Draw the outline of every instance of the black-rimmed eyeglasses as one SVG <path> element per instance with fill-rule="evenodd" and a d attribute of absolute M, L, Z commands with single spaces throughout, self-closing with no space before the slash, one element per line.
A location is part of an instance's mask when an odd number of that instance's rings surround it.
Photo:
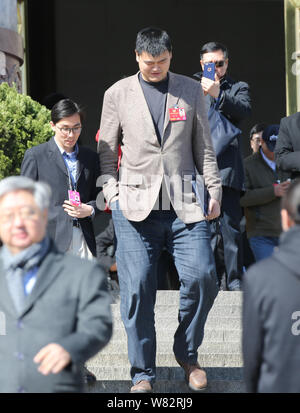
<path fill-rule="evenodd" d="M 81 132 L 82 128 L 82 126 L 80 126 L 72 128 L 68 128 L 64 127 L 60 128 L 61 127 L 56 126 L 61 132 L 61 133 L 65 135 L 69 135 L 72 131 L 75 134 L 79 134 Z"/>

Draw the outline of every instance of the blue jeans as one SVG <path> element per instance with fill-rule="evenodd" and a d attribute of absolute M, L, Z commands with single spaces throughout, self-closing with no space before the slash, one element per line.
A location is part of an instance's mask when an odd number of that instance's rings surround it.
<path fill-rule="evenodd" d="M 270 237 L 256 236 L 258 237 L 253 237 L 249 238 L 249 240 L 250 246 L 252 250 L 256 261 L 266 258 L 272 255 L 273 253 L 274 247 L 278 246 L 278 237 Z"/>
<path fill-rule="evenodd" d="M 120 289 L 121 305 L 120 304 L 121 316 L 128 336 L 128 355 L 131 366 L 131 376 L 134 384 L 140 380 L 147 380 L 154 383 L 156 374 L 155 360 L 156 356 L 156 335 L 154 323 L 154 310 L 158 278 L 157 265 L 163 246 L 172 254 L 178 272 L 180 283 L 180 298 L 178 319 L 179 324 L 175 333 L 173 349 L 176 359 L 192 364 L 196 364 L 198 355 L 197 351 L 203 340 L 205 320 L 218 292 L 218 284 L 210 242 L 210 232 L 208 223 L 204 221 L 185 225 L 177 216 L 173 209 L 169 211 L 152 211 L 146 219 L 140 222 L 136 222 L 127 220 L 120 209 L 117 201 L 112 213 L 117 241 L 116 256 Z"/>

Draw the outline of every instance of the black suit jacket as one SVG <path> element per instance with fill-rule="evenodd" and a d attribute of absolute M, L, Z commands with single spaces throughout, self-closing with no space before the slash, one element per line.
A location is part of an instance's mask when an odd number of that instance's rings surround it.
<path fill-rule="evenodd" d="M 251 102 L 249 88 L 248 84 L 244 82 L 234 80 L 228 76 L 225 76 L 220 83 L 220 90 L 218 110 L 231 122 L 236 126 L 239 127 L 240 122 L 251 114 Z M 242 190 L 244 182 L 244 174 L 241 145 L 241 134 L 239 137 L 234 139 L 228 146 L 226 150 L 220 154 L 217 158 L 218 165 L 222 181 L 222 185 L 238 190 Z M 201 81 L 202 76 L 202 72 L 194 73 L 194 76 Z M 212 103 L 215 101 L 212 98 Z"/>
<path fill-rule="evenodd" d="M 300 178 L 300 136 L 299 138 L 300 130 L 300 112 L 299 112 L 288 117 L 282 118 L 280 123 L 280 127 L 275 149 L 275 158 L 277 166 L 280 169 L 291 173 L 291 178 Z"/>
<path fill-rule="evenodd" d="M 73 229 L 73 220 L 62 208 L 63 202 L 68 199 L 69 180 L 66 165 L 53 136 L 50 141 L 29 149 L 25 153 L 21 168 L 21 175 L 29 177 L 35 180 L 47 182 L 50 186 L 52 190 L 52 195 L 49 209 L 48 230 L 49 236 L 54 240 L 57 247 L 60 251 L 65 252 L 69 247 L 71 242 Z M 82 202 L 91 205 L 95 209 L 95 213 L 99 212 L 96 206 L 96 198 L 100 188 L 96 188 L 96 180 L 100 174 L 99 161 L 97 154 L 90 149 L 85 147 L 79 146 L 78 158 L 79 168 L 77 187 Z M 93 255 L 96 256 L 96 246 L 93 226 L 91 217 L 87 217 L 79 220 L 81 228 L 88 246 Z"/>
<path fill-rule="evenodd" d="M 31 293 L 26 298 L 24 308 L 19 314 L 15 308 L 8 287 L 1 259 L 0 260 L 0 314 L 5 314 L 5 322 L 6 334 L 0 337 L 0 393 L 14 393 L 20 391 L 30 393 L 83 392 L 83 383 L 81 369 L 83 363 L 96 354 L 108 343 L 112 333 L 112 319 L 110 307 L 111 298 L 107 288 L 107 276 L 95 260 L 91 261 L 67 254 L 59 253 L 52 243 L 48 252 L 40 264 L 35 285 Z M 38 365 L 34 363 L 33 358 L 42 348 L 51 343 L 56 343 L 62 346 L 71 356 L 71 362 L 59 373 L 45 376 L 38 372 Z"/>
<path fill-rule="evenodd" d="M 279 248 L 275 250 L 272 256 L 255 264 L 244 274 L 243 281 L 243 340 L 244 374 L 247 391 L 252 392 L 273 393 L 300 392 L 300 381 L 299 377 L 300 367 L 300 257 L 299 253 L 300 235 L 300 226 L 297 225 L 281 236 Z"/>

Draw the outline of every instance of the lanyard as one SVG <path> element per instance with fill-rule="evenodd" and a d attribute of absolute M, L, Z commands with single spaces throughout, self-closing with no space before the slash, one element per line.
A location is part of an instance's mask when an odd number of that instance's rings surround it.
<path fill-rule="evenodd" d="M 69 189 L 72 190 L 77 191 L 77 183 L 79 164 L 77 159 L 76 161 L 76 169 L 75 178 L 73 178 L 72 174 L 71 174 L 69 166 L 67 160 L 65 156 L 63 156 L 64 161 L 67 169 L 68 175 L 68 179 Z M 68 156 L 67 154 L 66 156 Z"/>

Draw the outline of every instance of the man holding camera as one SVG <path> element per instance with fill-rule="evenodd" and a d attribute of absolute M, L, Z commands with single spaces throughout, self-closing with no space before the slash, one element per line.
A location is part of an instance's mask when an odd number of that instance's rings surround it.
<path fill-rule="evenodd" d="M 226 280 L 226 285 L 222 288 L 234 291 L 241 289 L 242 261 L 242 240 L 240 228 L 240 223 L 242 212 L 239 202 L 244 180 L 243 165 L 239 138 L 235 138 L 217 158 L 222 181 L 222 193 L 221 214 L 220 218 L 210 223 L 212 235 L 212 246 L 216 262 L 217 271 L 220 282 Z M 234 80 L 227 75 L 228 63 L 228 50 L 223 44 L 215 42 L 209 42 L 202 47 L 200 54 L 200 63 L 203 71 L 205 63 L 213 62 L 215 67 L 215 80 L 204 77 L 202 71 L 193 75 L 200 80 L 204 93 L 207 97 L 209 106 L 216 105 L 217 110 L 233 124 L 238 127 L 241 120 L 250 115 L 251 111 L 251 103 L 248 83 Z"/>

